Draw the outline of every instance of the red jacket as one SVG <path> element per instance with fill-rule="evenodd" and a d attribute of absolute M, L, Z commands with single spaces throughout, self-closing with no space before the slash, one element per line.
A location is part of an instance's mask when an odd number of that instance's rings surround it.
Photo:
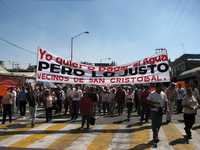
<path fill-rule="evenodd" d="M 82 116 L 85 115 L 92 115 L 93 113 L 93 102 L 90 97 L 85 96 L 81 99 L 80 104 L 80 113 Z"/>

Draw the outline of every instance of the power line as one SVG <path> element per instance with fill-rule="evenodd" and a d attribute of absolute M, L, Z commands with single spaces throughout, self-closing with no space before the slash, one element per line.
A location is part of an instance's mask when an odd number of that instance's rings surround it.
<path fill-rule="evenodd" d="M 5 39 L 0 37 L 0 41 L 2 41 L 6 43 L 19 49 L 32 54 L 36 55 L 36 52 L 30 50 L 18 45 L 19 44 L 16 44 Z"/>

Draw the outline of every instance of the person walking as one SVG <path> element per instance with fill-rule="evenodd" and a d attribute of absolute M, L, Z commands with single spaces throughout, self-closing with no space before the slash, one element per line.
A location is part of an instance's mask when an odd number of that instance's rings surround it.
<path fill-rule="evenodd" d="M 115 108 L 116 104 L 115 99 L 115 90 L 116 89 L 112 88 L 110 94 L 109 93 L 110 105 L 110 110 L 111 116 L 113 116 L 115 112 Z"/>
<path fill-rule="evenodd" d="M 115 97 L 115 101 L 117 102 L 118 112 L 119 117 L 123 112 L 124 107 L 125 103 L 125 95 L 126 97 L 125 92 L 121 87 L 118 87 L 117 90 Z"/>
<path fill-rule="evenodd" d="M 186 89 L 182 88 L 181 84 L 178 84 L 178 88 L 176 89 L 177 95 L 177 114 L 182 113 L 182 101 L 185 95 L 185 90 Z"/>
<path fill-rule="evenodd" d="M 166 121 L 167 123 L 171 122 L 173 113 L 173 108 L 174 108 L 177 96 L 177 93 L 175 87 L 176 87 L 175 83 L 171 83 L 170 85 L 166 90 L 166 94 L 168 99 L 167 106 L 168 109 L 166 111 Z"/>
<path fill-rule="evenodd" d="M 134 100 L 134 94 L 130 88 L 127 92 L 126 98 L 127 112 L 127 120 L 130 121 L 130 116 L 133 108 Z"/>
<path fill-rule="evenodd" d="M 48 89 L 45 94 L 45 98 L 46 100 L 45 104 L 46 116 L 46 122 L 50 122 L 52 120 L 52 116 L 53 102 L 53 98 L 52 94 Z"/>
<path fill-rule="evenodd" d="M 70 107 L 72 100 L 72 94 L 73 90 L 71 85 L 69 88 L 67 88 L 65 96 L 66 95 L 64 102 L 64 109 L 65 107 L 64 115 L 66 115 L 68 111 L 69 109 L 70 111 Z"/>
<path fill-rule="evenodd" d="M 62 112 L 62 106 L 64 102 L 66 96 L 64 90 L 63 89 L 59 89 L 58 92 L 57 106 L 57 112 L 60 113 Z"/>
<path fill-rule="evenodd" d="M 157 83 L 154 91 L 151 92 L 147 98 L 151 108 L 151 115 L 152 123 L 151 125 L 153 133 L 153 147 L 155 148 L 157 147 L 157 143 L 159 142 L 158 136 L 159 130 L 161 126 L 162 122 L 163 110 L 165 106 L 166 100 L 167 102 L 167 97 L 165 93 L 163 92 L 161 88 L 161 84 Z"/>
<path fill-rule="evenodd" d="M 71 121 L 75 121 L 78 117 L 80 106 L 80 102 L 82 95 L 82 91 L 76 86 L 72 93 L 72 111 L 71 109 L 72 112 Z"/>
<path fill-rule="evenodd" d="M 200 95 L 198 87 L 198 83 L 194 81 L 194 83 L 192 83 L 192 94 L 197 100 L 200 105 Z"/>
<path fill-rule="evenodd" d="M 29 86 L 27 94 L 27 99 L 29 106 L 29 110 L 31 122 L 31 127 L 34 127 L 35 125 L 36 113 L 37 107 L 36 96 L 36 92 L 35 94 L 33 90 L 31 86 L 30 88 Z"/>
<path fill-rule="evenodd" d="M 199 107 L 198 101 L 197 100 L 194 96 L 193 94 L 192 96 L 192 90 L 191 88 L 187 88 L 186 91 L 186 95 L 183 100 L 182 102 L 184 115 L 183 115 L 185 127 L 184 129 L 186 133 L 187 137 L 186 138 L 187 140 L 192 138 L 191 130 L 193 125 L 194 125 L 195 121 L 195 117 L 197 112 L 197 110 Z"/>
<path fill-rule="evenodd" d="M 150 92 L 149 91 L 147 87 L 145 87 L 141 93 L 141 103 L 140 101 L 141 105 L 141 109 L 140 120 L 141 125 L 145 119 L 146 124 L 147 123 L 150 115 L 150 109 L 147 98 Z"/>
<path fill-rule="evenodd" d="M 106 115 L 106 112 L 108 115 L 109 111 L 109 91 L 107 87 L 105 87 L 103 91 L 101 96 L 102 100 L 103 114 L 104 115 Z"/>
<path fill-rule="evenodd" d="M 6 94 L 3 98 L 2 100 L 3 110 L 3 115 L 2 124 L 5 124 L 6 120 L 6 116 L 8 115 L 9 117 L 9 121 L 11 124 L 12 120 L 12 106 L 14 99 L 14 93 L 13 95 L 12 90 L 11 88 L 9 89 L 8 90 Z"/>
<path fill-rule="evenodd" d="M 90 88 L 88 88 L 81 99 L 80 104 L 80 113 L 82 117 L 82 123 L 81 128 L 83 128 L 86 120 L 87 122 L 87 129 L 89 129 L 90 125 L 90 120 L 92 116 L 93 118 L 94 108 L 94 101 L 91 96 L 92 96 L 92 94 L 90 90 Z"/>
<path fill-rule="evenodd" d="M 26 113 L 26 107 L 27 101 L 27 97 L 26 93 L 27 95 L 25 88 L 26 87 L 22 87 L 21 91 L 19 93 L 17 98 L 19 103 L 19 107 L 20 113 L 21 116 L 25 117 Z"/>
<path fill-rule="evenodd" d="M 17 111 L 16 99 L 17 95 L 16 88 L 11 88 L 13 96 L 13 100 L 12 109 L 12 114 L 15 113 L 13 114 L 17 113 L 16 109 Z"/>

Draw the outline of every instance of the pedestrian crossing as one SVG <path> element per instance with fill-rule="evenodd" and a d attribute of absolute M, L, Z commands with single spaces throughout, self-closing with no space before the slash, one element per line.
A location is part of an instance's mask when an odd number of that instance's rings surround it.
<path fill-rule="evenodd" d="M 200 136 L 199 129 L 192 130 L 193 138 L 189 143 L 186 143 L 184 137 L 184 125 L 180 123 L 170 123 L 162 126 L 159 133 L 159 137 L 160 141 L 158 144 L 158 148 L 152 148 L 152 141 L 151 143 L 152 133 L 150 124 L 142 124 L 144 125 L 135 124 L 127 126 L 126 124 L 98 124 L 90 128 L 89 130 L 80 128 L 80 124 L 70 123 L 42 123 L 44 124 L 39 124 L 32 128 L 25 126 L 21 128 L 12 129 L 6 128 L 4 124 L 0 126 L 0 148 L 14 148 L 18 149 L 22 148 L 41 149 L 71 150 L 157 150 L 200 150 Z"/>

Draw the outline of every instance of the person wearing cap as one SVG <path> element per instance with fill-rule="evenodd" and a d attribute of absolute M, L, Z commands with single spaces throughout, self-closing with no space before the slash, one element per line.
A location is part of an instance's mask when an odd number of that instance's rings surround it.
<path fill-rule="evenodd" d="M 161 126 L 162 122 L 163 110 L 165 106 L 166 101 L 168 101 L 167 98 L 166 94 L 162 91 L 161 84 L 157 83 L 154 91 L 151 92 L 147 98 L 149 104 L 151 108 L 151 115 L 152 123 L 151 127 L 152 125 L 153 137 L 153 147 L 155 148 L 157 147 L 157 143 L 159 142 L 158 136 L 159 130 Z"/>
<path fill-rule="evenodd" d="M 166 106 L 167 106 L 166 111 L 166 121 L 167 123 L 171 122 L 172 118 L 173 110 L 174 105 L 175 107 L 176 97 L 177 99 L 176 85 L 175 83 L 171 83 L 169 87 L 166 89 L 166 93 L 168 100 Z"/>

